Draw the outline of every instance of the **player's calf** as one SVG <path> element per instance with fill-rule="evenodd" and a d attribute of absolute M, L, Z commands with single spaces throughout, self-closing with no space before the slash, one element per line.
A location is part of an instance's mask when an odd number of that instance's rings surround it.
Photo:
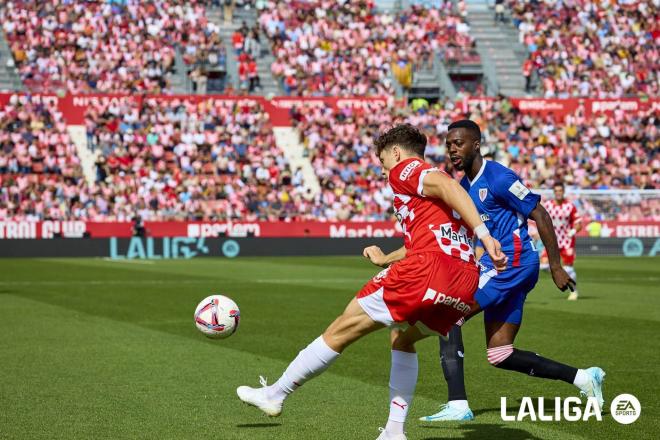
<path fill-rule="evenodd" d="M 515 349 L 512 344 L 489 348 L 487 351 L 489 363 L 497 368 L 515 371 L 536 377 L 563 381 L 574 385 L 579 388 L 582 394 L 588 397 L 596 397 L 601 408 L 603 404 L 602 385 L 605 375 L 602 369 L 595 367 L 587 369 L 578 369 L 538 355 L 532 352 Z"/>
<path fill-rule="evenodd" d="M 540 356 L 532 352 L 515 349 L 511 344 L 498 347 L 494 347 L 487 350 L 488 360 L 490 364 L 498 368 L 520 372 L 532 376 L 556 380 L 562 380 L 569 383 L 573 383 L 577 373 L 578 369 Z"/>
<path fill-rule="evenodd" d="M 391 366 L 389 386 L 390 394 L 390 409 L 387 424 L 379 439 L 405 439 L 404 429 L 407 416 L 412 401 L 418 374 L 418 360 L 414 345 L 417 341 L 426 337 L 417 327 L 411 327 L 406 330 L 395 329 L 391 330 Z"/>

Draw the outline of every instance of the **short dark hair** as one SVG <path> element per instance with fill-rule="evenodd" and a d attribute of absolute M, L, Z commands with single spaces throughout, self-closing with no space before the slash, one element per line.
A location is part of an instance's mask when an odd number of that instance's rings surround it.
<path fill-rule="evenodd" d="M 417 128 L 407 123 L 394 126 L 387 131 L 379 135 L 374 141 L 374 145 L 376 148 L 376 154 L 379 155 L 385 150 L 395 145 L 400 147 L 419 156 L 423 157 L 427 143 L 427 137 Z"/>
<path fill-rule="evenodd" d="M 560 188 L 565 189 L 565 185 L 564 184 L 561 180 L 556 180 L 553 186 L 553 190 L 554 189 L 558 187 L 562 187 Z"/>
<path fill-rule="evenodd" d="M 464 128 L 473 135 L 476 140 L 481 141 L 481 132 L 479 127 L 474 121 L 467 119 L 456 121 L 450 124 L 447 131 L 454 129 Z"/>

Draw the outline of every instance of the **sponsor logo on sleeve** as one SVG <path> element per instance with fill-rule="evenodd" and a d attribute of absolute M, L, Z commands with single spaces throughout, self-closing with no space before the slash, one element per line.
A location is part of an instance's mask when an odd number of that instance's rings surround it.
<path fill-rule="evenodd" d="M 522 201 L 530 192 L 530 190 L 520 181 L 518 180 L 512 184 L 509 188 L 508 190 L 518 198 Z"/>
<path fill-rule="evenodd" d="M 404 167 L 400 174 L 399 179 L 403 181 L 407 179 L 411 174 L 413 170 L 422 165 L 422 161 L 413 161 Z"/>

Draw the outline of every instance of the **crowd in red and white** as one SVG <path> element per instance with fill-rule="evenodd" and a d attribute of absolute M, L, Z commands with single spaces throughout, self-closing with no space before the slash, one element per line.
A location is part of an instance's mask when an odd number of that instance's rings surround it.
<path fill-rule="evenodd" d="M 469 107 L 470 117 L 481 125 L 486 145 L 497 160 L 509 165 L 535 188 L 551 188 L 555 182 L 562 181 L 569 187 L 588 189 L 660 189 L 660 152 L 657 147 L 660 138 L 658 117 L 653 109 L 625 112 L 620 109 L 606 113 L 602 112 L 586 118 L 583 107 L 563 118 L 556 119 L 552 117 L 521 113 L 515 110 L 507 99 L 476 102 Z"/>
<path fill-rule="evenodd" d="M 22 80 L 30 90 L 64 90 L 74 93 L 101 92 L 131 92 L 166 93 L 170 91 L 170 76 L 175 66 L 175 46 L 181 45 L 186 61 L 192 64 L 200 57 L 215 59 L 219 50 L 217 31 L 205 18 L 205 1 L 158 0 L 142 2 L 132 0 L 104 2 L 65 2 L 57 0 L 17 0 L 6 2 L 0 13 L 0 20 Z"/>
<path fill-rule="evenodd" d="M 287 94 L 305 96 L 320 96 L 324 95 L 343 96 L 390 95 L 394 90 L 391 77 L 393 66 L 403 68 L 410 66 L 432 65 L 435 52 L 442 53 L 452 47 L 471 47 L 474 43 L 468 33 L 469 28 L 461 16 L 455 12 L 452 1 L 442 1 L 437 8 L 427 8 L 415 6 L 395 14 L 376 12 L 373 1 L 335 1 L 325 0 L 311 1 L 290 0 L 277 2 L 272 1 L 260 12 L 259 23 L 270 40 L 272 51 L 276 59 L 271 68 L 273 76 L 279 80 Z"/>
<path fill-rule="evenodd" d="M 195 219 L 288 220 L 390 220 L 391 190 L 382 182 L 382 168 L 371 147 L 374 136 L 394 124 L 408 122 L 421 128 L 428 136 L 427 159 L 459 178 L 447 161 L 444 140 L 449 123 L 468 116 L 483 128 L 482 153 L 513 168 L 531 188 L 550 188 L 559 181 L 570 189 L 660 189 L 660 157 L 657 115 L 651 109 L 628 113 L 620 109 L 586 118 L 581 108 L 561 119 L 518 112 L 508 99 L 455 102 L 445 101 L 432 105 L 413 101 L 413 107 L 389 107 L 385 102 L 335 108 L 313 102 L 291 109 L 292 120 L 322 189 L 317 195 L 307 190 L 301 169 L 292 170 L 283 151 L 277 147 L 267 112 L 256 102 L 213 99 L 147 98 L 140 104 L 132 99 L 93 101 L 86 112 L 87 146 L 99 156 L 96 166 L 96 178 L 87 183 L 83 177 L 79 159 L 57 107 L 47 99 L 13 97 L 0 111 L 0 218 L 37 219 L 129 220 L 138 215 L 145 220 Z M 659 199 L 621 200 L 594 197 L 579 199 L 579 210 L 590 218 L 630 220 L 660 217 Z"/>
<path fill-rule="evenodd" d="M 304 191 L 300 170 L 291 170 L 284 154 L 276 145 L 268 115 L 259 104 L 208 99 L 197 102 L 173 98 L 169 100 L 147 99 L 141 109 L 118 106 L 94 108 L 88 114 L 88 130 L 92 147 L 101 151 L 96 181 L 97 191 L 109 195 L 107 204 L 98 214 L 110 219 L 130 218 L 137 213 L 145 220 L 182 219 L 220 219 L 275 220 L 296 215 Z"/>
<path fill-rule="evenodd" d="M 660 28 L 658 22 L 660 15 L 657 1 L 617 0 L 572 0 L 558 1 L 552 0 L 525 2 L 509 0 L 514 24 L 519 29 L 519 40 L 529 49 L 531 64 L 538 74 L 543 95 L 548 98 L 581 96 L 602 98 L 628 96 L 657 96 L 660 89 L 658 74 L 660 58 Z"/>
<path fill-rule="evenodd" d="M 404 108 L 387 108 L 382 105 L 374 104 L 360 108 L 345 107 L 337 109 L 328 106 L 306 105 L 292 110 L 292 118 L 301 135 L 301 141 L 319 179 L 322 191 L 315 201 L 315 217 L 328 220 L 359 220 L 363 221 L 386 220 L 391 218 L 391 188 L 383 183 L 381 165 L 371 146 L 375 136 L 395 124 L 407 122 L 421 128 L 428 135 L 427 158 L 438 162 L 441 169 L 445 169 L 444 152 L 444 136 L 451 121 L 462 114 L 459 108 L 448 103 L 443 107 L 426 108 L 416 113 Z"/>
<path fill-rule="evenodd" d="M 389 218 L 390 194 L 382 185 L 380 164 L 369 147 L 375 134 L 396 123 L 408 122 L 423 129 L 428 138 L 426 159 L 460 178 L 446 161 L 445 137 L 448 125 L 454 120 L 469 116 L 481 126 L 484 139 L 482 151 L 487 157 L 511 166 L 531 188 L 551 188 L 557 182 L 562 182 L 570 189 L 660 189 L 660 152 L 657 146 L 660 139 L 657 118 L 652 109 L 630 114 L 619 111 L 587 118 L 579 111 L 560 120 L 518 112 L 507 99 L 501 99 L 462 106 L 448 101 L 414 111 L 407 109 L 337 109 L 309 105 L 293 111 L 294 119 L 322 189 L 315 212 L 316 217 L 332 220 L 356 219 L 363 220 L 377 220 Z M 660 206 L 647 203 L 615 206 L 604 203 L 595 207 L 585 202 L 581 207 L 586 215 L 601 210 L 601 215 L 623 219 L 654 217 L 660 216 Z"/>
<path fill-rule="evenodd" d="M 7 105 L 0 107 L 0 219 L 35 220 L 46 218 L 57 219 L 73 218 L 78 216 L 82 205 L 88 196 L 75 146 L 71 140 L 61 116 L 55 104 L 38 98 L 26 99 L 13 96 Z"/>

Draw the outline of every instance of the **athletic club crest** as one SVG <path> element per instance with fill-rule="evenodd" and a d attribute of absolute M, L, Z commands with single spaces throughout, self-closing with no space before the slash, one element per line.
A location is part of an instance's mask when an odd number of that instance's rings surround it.
<path fill-rule="evenodd" d="M 479 198 L 481 201 L 482 202 L 486 199 L 488 191 L 488 189 L 486 188 L 480 188 L 479 191 Z"/>

